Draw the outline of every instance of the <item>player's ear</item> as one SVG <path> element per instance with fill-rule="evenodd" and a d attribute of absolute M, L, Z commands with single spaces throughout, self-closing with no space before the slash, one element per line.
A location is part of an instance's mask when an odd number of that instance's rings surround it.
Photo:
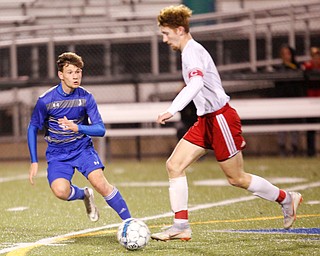
<path fill-rule="evenodd" d="M 179 26 L 177 29 L 177 32 L 179 36 L 182 36 L 185 32 L 185 30 L 183 26 Z"/>
<path fill-rule="evenodd" d="M 63 73 L 60 71 L 58 71 L 58 76 L 62 81 L 63 77 Z"/>

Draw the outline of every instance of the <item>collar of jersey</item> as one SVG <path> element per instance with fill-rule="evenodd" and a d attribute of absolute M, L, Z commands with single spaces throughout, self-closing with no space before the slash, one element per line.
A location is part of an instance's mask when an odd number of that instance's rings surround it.
<path fill-rule="evenodd" d="M 58 93 L 62 95 L 63 96 L 67 97 L 73 94 L 73 92 L 69 94 L 65 93 L 62 88 L 62 84 L 60 82 L 57 88 Z"/>

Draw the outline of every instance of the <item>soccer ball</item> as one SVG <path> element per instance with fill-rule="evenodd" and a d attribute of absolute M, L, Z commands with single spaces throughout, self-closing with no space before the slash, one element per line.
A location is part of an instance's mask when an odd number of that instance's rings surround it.
<path fill-rule="evenodd" d="M 132 218 L 131 218 L 122 222 L 118 229 L 117 236 L 118 242 L 124 247 L 129 250 L 137 250 L 145 247 L 149 241 L 151 233 L 147 225 L 142 221 L 138 219 Z"/>

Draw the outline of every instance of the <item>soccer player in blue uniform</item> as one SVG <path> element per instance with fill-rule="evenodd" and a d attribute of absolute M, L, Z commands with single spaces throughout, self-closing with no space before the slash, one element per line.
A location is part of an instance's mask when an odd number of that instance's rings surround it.
<path fill-rule="evenodd" d="M 59 84 L 53 87 L 40 96 L 34 108 L 28 129 L 28 143 L 31 160 L 29 175 L 30 184 L 34 184 L 33 177 L 38 173 L 37 142 L 37 131 L 45 128 L 45 139 L 48 145 L 46 153 L 46 157 L 48 165 L 47 172 L 47 176 L 50 187 L 55 196 L 60 199 L 68 201 L 79 200 L 83 200 L 85 205 L 88 216 L 91 221 L 97 221 L 99 218 L 99 213 L 97 208 L 94 203 L 94 196 L 93 189 L 88 187 L 80 188 L 73 184 L 71 180 L 76 169 L 86 177 L 97 192 L 103 196 L 108 205 L 116 211 L 122 220 L 131 218 L 129 210 L 125 201 L 118 190 L 108 182 L 103 173 L 104 166 L 95 150 L 90 136 L 104 136 L 105 132 L 105 128 L 98 110 L 96 102 L 92 94 L 80 86 L 82 77 L 82 69 L 84 65 L 82 58 L 76 54 L 71 52 L 67 52 L 60 55 L 57 61 L 58 71 L 58 75 L 61 81 Z"/>

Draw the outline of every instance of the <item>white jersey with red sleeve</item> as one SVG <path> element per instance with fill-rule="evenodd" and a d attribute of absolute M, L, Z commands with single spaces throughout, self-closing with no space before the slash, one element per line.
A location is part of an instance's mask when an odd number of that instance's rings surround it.
<path fill-rule="evenodd" d="M 194 103 L 197 110 L 197 115 L 199 116 L 216 111 L 223 107 L 231 99 L 225 92 L 222 86 L 220 77 L 212 58 L 205 48 L 195 40 L 190 39 L 182 51 L 182 74 L 186 85 L 175 98 L 167 111 L 173 115 L 177 112 L 182 110 L 186 106 L 193 100 Z"/>

